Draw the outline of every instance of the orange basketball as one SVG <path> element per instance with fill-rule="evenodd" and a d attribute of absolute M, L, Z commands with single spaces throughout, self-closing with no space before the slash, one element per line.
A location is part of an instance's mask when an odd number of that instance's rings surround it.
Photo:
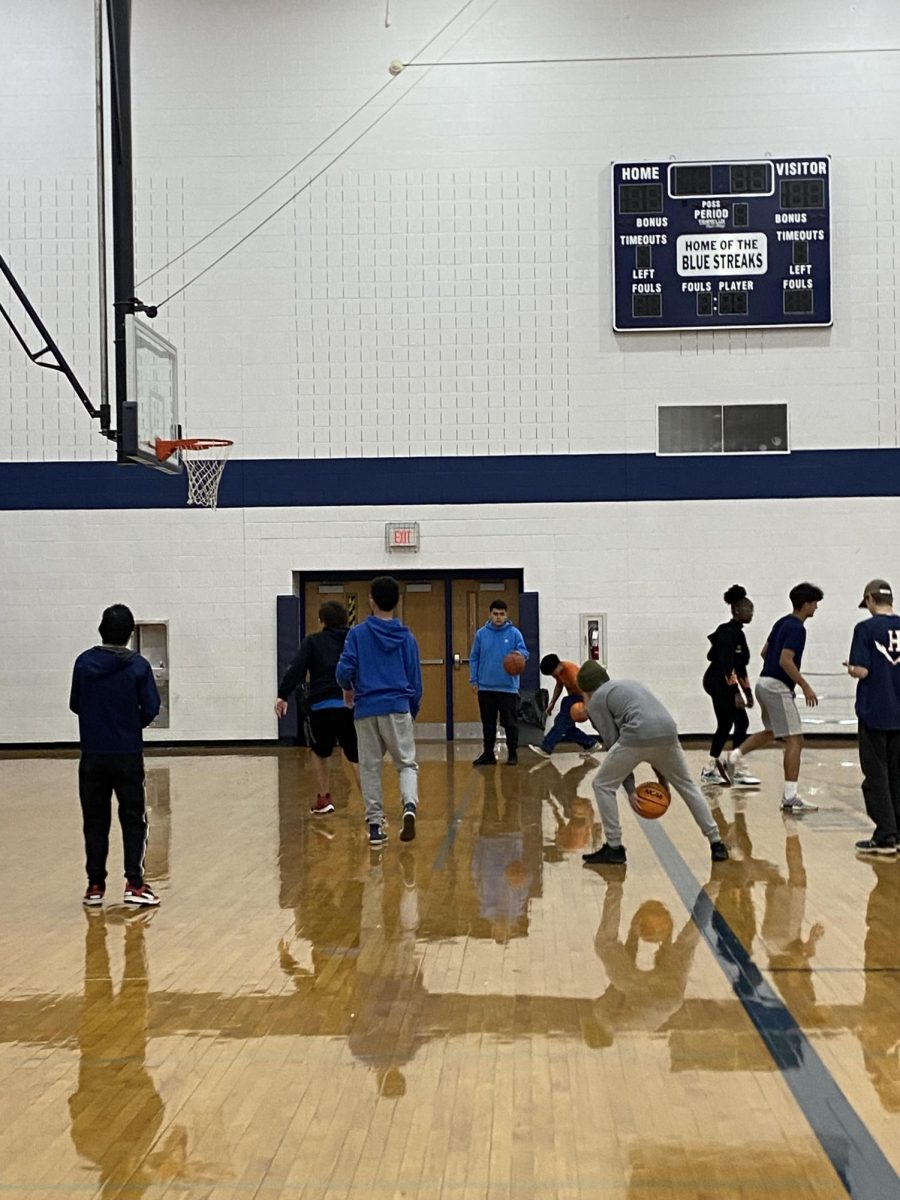
<path fill-rule="evenodd" d="M 524 672 L 526 661 L 523 655 L 516 651 L 512 651 L 505 656 L 502 663 L 503 667 L 507 674 L 514 676 L 519 676 Z"/>
<path fill-rule="evenodd" d="M 570 707 L 570 716 L 573 722 L 578 723 L 582 723 L 588 720 L 587 711 L 585 703 L 581 701 L 577 701 Z"/>
<path fill-rule="evenodd" d="M 656 782 L 645 782 L 636 787 L 636 798 L 630 801 L 633 810 L 641 817 L 645 819 L 657 819 L 664 815 L 670 804 L 671 796 L 667 788 Z"/>
<path fill-rule="evenodd" d="M 667 908 L 661 902 L 654 900 L 648 900 L 641 904 L 633 919 L 633 925 L 642 939 L 659 944 L 671 937 L 673 930 L 673 920 Z"/>
<path fill-rule="evenodd" d="M 518 888 L 524 885 L 529 880 L 530 876 L 525 864 L 520 860 L 515 860 L 507 865 L 504 871 L 504 876 L 508 884 L 514 888 Z"/>

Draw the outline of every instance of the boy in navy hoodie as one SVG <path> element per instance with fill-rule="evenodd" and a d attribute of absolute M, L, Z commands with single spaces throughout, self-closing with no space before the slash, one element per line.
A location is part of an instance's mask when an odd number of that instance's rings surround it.
<path fill-rule="evenodd" d="M 104 902 L 111 819 L 111 799 L 115 791 L 123 840 L 125 879 L 124 902 L 130 905 L 156 907 L 160 902 L 142 876 L 147 837 L 142 730 L 159 714 L 160 700 L 149 662 L 126 646 L 136 626 L 131 612 L 125 605 L 114 605 L 103 611 L 99 632 L 103 643 L 80 654 L 74 665 L 69 708 L 78 715 L 81 756 L 79 767 L 79 790 L 82 810 L 88 884 L 82 903 L 91 908 Z"/>
<path fill-rule="evenodd" d="M 364 800 L 371 848 L 380 848 L 386 840 L 381 775 L 384 752 L 389 752 L 398 772 L 403 812 L 401 841 L 412 841 L 416 835 L 417 767 L 413 723 L 421 705 L 422 686 L 418 647 L 412 633 L 393 616 L 399 600 L 399 587 L 395 579 L 384 575 L 372 581 L 369 597 L 371 617 L 349 631 L 335 672 L 338 684 L 353 696 L 358 746 L 361 788 Z"/>
<path fill-rule="evenodd" d="M 529 655 L 522 634 L 508 618 L 507 601 L 496 597 L 489 606 L 489 620 L 476 633 L 470 653 L 470 684 L 477 695 L 483 730 L 483 753 L 472 762 L 474 766 L 492 765 L 496 764 L 495 749 L 498 716 L 506 734 L 508 758 L 507 765 L 517 765 L 518 729 L 516 722 L 517 699 L 520 683 L 518 676 L 508 675 L 503 666 L 503 658 L 512 651 L 518 652 L 527 660 Z"/>

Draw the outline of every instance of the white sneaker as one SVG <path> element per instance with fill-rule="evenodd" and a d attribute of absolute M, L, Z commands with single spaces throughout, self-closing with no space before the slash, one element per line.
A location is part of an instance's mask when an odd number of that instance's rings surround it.
<path fill-rule="evenodd" d="M 542 745 L 537 744 L 532 744 L 530 748 L 534 753 L 547 759 L 551 758 L 551 752 L 544 749 Z"/>
<path fill-rule="evenodd" d="M 715 760 L 715 766 L 720 778 L 720 783 L 730 787 L 733 778 L 734 770 L 730 754 L 726 753 Z"/>
<path fill-rule="evenodd" d="M 711 767 L 707 766 L 702 768 L 700 778 L 701 784 L 718 785 L 724 782 L 720 773 L 716 767 Z"/>
<path fill-rule="evenodd" d="M 792 815 L 815 812 L 819 810 L 819 806 L 804 800 L 799 796 L 791 801 L 783 797 L 781 807 L 783 812 Z"/>
<path fill-rule="evenodd" d="M 740 769 L 734 772 L 732 783 L 736 787 L 756 787 L 760 786 L 761 780 L 746 770 Z"/>

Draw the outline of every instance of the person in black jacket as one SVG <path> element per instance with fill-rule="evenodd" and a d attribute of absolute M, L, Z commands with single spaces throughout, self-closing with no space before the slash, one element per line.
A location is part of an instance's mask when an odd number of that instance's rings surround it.
<path fill-rule="evenodd" d="M 712 698 L 717 724 L 711 743 L 709 758 L 701 773 L 701 784 L 733 784 L 740 787 L 756 787 L 760 780 L 745 770 L 739 770 L 732 775 L 720 760 L 726 742 L 733 729 L 732 741 L 735 750 L 747 739 L 749 722 L 747 711 L 754 703 L 748 676 L 749 650 L 743 629 L 753 619 L 754 607 L 744 588 L 735 584 L 724 593 L 723 600 L 731 606 L 732 617 L 709 635 L 710 648 L 707 657 L 710 664 L 703 677 L 703 689 Z"/>
<path fill-rule="evenodd" d="M 338 601 L 325 601 L 318 610 L 321 632 L 305 637 L 279 686 L 274 712 L 281 718 L 287 713 L 290 694 L 309 676 L 308 696 L 311 745 L 318 789 L 315 802 L 309 810 L 318 815 L 333 813 L 334 807 L 328 787 L 327 759 L 332 755 L 336 743 L 340 745 L 359 785 L 358 747 L 353 711 L 344 704 L 343 692 L 335 679 L 335 669 L 342 652 L 348 631 L 348 612 Z"/>
<path fill-rule="evenodd" d="M 117 604 L 104 610 L 98 631 L 103 643 L 80 654 L 74 664 L 70 696 L 70 710 L 78 715 L 81 756 L 79 766 L 79 791 L 82 810 L 88 884 L 82 903 L 91 909 L 102 904 L 105 896 L 112 796 L 115 791 L 123 840 L 126 905 L 156 907 L 160 901 L 144 880 L 143 872 L 148 830 L 145 808 L 143 742 L 142 731 L 159 713 L 160 699 L 149 661 L 127 647 L 136 625 L 129 607 Z"/>

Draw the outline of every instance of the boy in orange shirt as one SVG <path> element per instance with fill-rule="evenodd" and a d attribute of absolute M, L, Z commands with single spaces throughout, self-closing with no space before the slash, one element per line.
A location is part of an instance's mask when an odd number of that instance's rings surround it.
<path fill-rule="evenodd" d="M 583 754 L 588 754 L 599 746 L 599 740 L 582 732 L 571 718 L 571 710 L 573 705 L 584 700 L 577 684 L 578 665 L 570 661 L 560 659 L 557 655 L 549 654 L 541 660 L 540 667 L 541 673 L 555 678 L 555 688 L 547 710 L 547 717 L 551 714 L 564 689 L 568 694 L 563 698 L 559 713 L 540 745 L 532 745 L 531 750 L 545 758 L 549 758 L 557 744 L 564 740 L 575 741 Z"/>

